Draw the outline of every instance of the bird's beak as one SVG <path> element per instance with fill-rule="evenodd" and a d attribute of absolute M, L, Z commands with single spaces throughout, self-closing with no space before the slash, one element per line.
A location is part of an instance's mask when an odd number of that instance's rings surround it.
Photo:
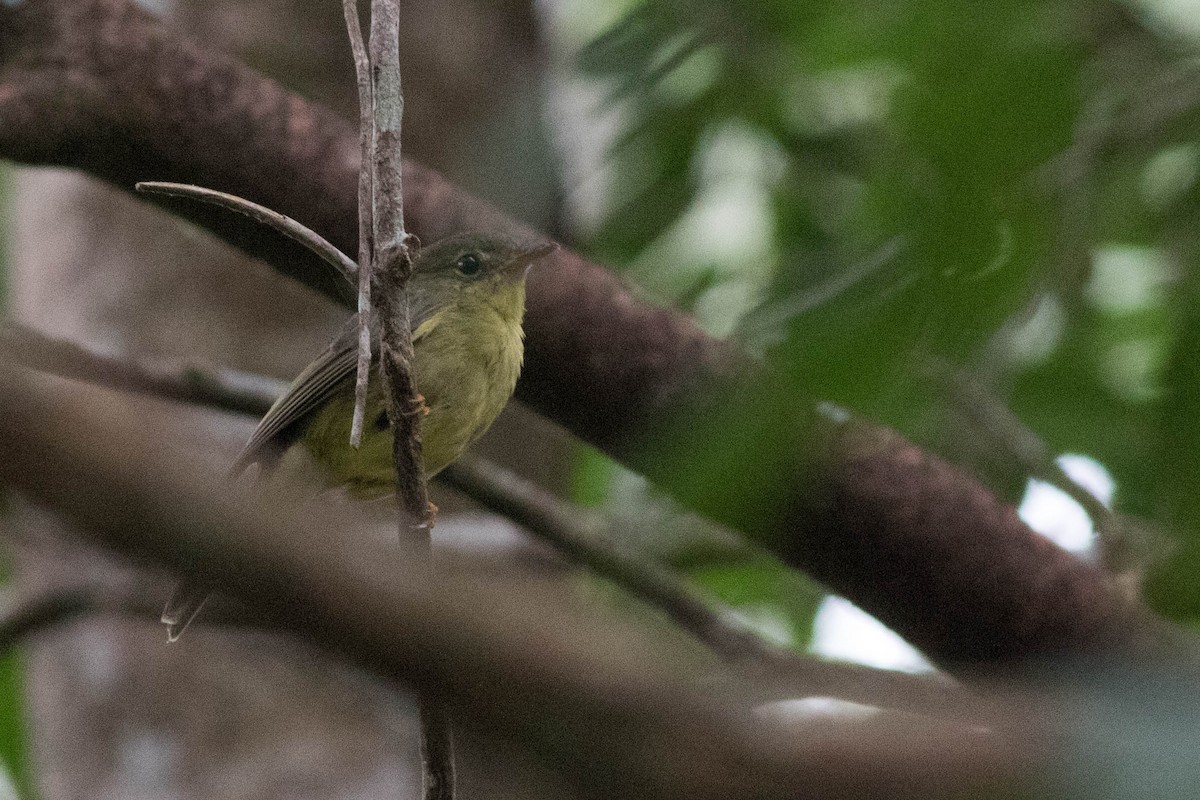
<path fill-rule="evenodd" d="M 546 242 L 520 252 L 502 268 L 504 274 L 513 278 L 524 278 L 528 271 L 534 263 L 559 249 L 559 245 L 555 242 Z"/>

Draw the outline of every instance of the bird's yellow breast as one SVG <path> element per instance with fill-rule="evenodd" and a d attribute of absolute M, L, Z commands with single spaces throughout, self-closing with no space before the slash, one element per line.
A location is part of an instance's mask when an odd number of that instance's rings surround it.
<path fill-rule="evenodd" d="M 429 412 L 420 418 L 425 476 L 432 477 L 457 458 L 466 447 L 484 433 L 510 399 L 523 363 L 523 282 L 513 282 L 485 296 L 468 297 L 434 314 L 414 331 L 414 380 Z M 362 443 L 357 451 L 348 444 L 354 400 L 353 382 L 348 380 L 341 391 L 313 416 L 299 442 L 326 475 L 322 483 L 328 488 L 344 486 L 354 498 L 367 499 L 385 496 L 394 492 L 395 478 L 392 463 L 392 434 L 386 420 L 386 402 L 380 382 L 373 376 Z"/>

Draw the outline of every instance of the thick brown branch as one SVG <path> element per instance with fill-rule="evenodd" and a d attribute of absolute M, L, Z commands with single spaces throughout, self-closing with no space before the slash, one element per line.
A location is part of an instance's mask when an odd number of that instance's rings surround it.
<path fill-rule="evenodd" d="M 1144 644 L 1155 628 L 1104 572 L 1043 541 L 973 479 L 887 431 L 865 424 L 834 428 L 822 423 L 807 404 L 778 410 L 773 435 L 794 450 L 755 491 L 762 508 L 752 516 L 691 494 L 659 454 L 634 447 L 664 420 L 692 413 L 694 398 L 743 369 L 743 360 L 682 315 L 647 305 L 606 271 L 563 249 L 535 271 L 529 282 L 526 367 L 517 394 L 542 413 L 651 477 L 716 519 L 754 534 L 786 558 L 882 619 L 943 664 L 1017 659 L 1058 651 Z M 348 253 L 354 246 L 358 138 L 348 124 L 242 67 L 176 36 L 125 0 L 25 0 L 0 6 L 0 154 L 13 159 L 78 167 L 127 189 L 145 178 L 199 183 L 250 198 L 305 223 Z M 514 230 L 516 224 L 411 161 L 404 174 L 406 216 L 413 232 L 428 242 L 460 230 Z M 185 215 L 347 305 L 353 300 L 309 254 L 277 237 L 203 208 L 188 207 Z"/>
<path fill-rule="evenodd" d="M 438 479 L 488 508 L 505 515 L 547 540 L 565 555 L 661 609 L 731 662 L 743 662 L 763 686 L 763 699 L 779 699 L 804 694 L 828 696 L 895 709 L 931 714 L 945 711 L 958 716 L 969 710 L 972 700 L 958 688 L 939 678 L 922 678 L 845 664 L 830 664 L 770 648 L 738 626 L 734 626 L 693 597 L 683 581 L 588 534 L 600 525 L 582 517 L 582 512 L 484 459 L 468 456 L 441 472 Z M 74 377 L 107 387 L 261 416 L 284 390 L 284 384 L 261 376 L 137 364 L 95 353 L 12 324 L 0 328 L 0 342 L 21 341 L 21 349 L 4 349 L 4 354 L 31 368 L 66 377 Z M 244 615 L 220 608 L 220 597 L 209 600 L 204 618 L 211 623 L 215 611 L 225 611 L 219 620 L 243 622 Z M 138 607 L 159 614 L 162 598 Z"/>
<path fill-rule="evenodd" d="M 848 426 L 833 443 L 837 457 L 827 483 L 794 512 L 799 528 L 782 549 L 792 562 L 803 564 L 833 585 L 855 584 L 855 601 L 887 620 L 889 625 L 951 667 L 1019 659 L 1157 646 L 1172 635 L 1138 603 L 1126 597 L 1112 577 L 1096 565 L 1081 561 L 1028 529 L 1011 507 L 949 465 L 896 435 L 886 435 L 877 428 Z M 904 602 L 921 593 L 920 602 Z"/>
<path fill-rule="evenodd" d="M 64 515 L 111 548 L 178 569 L 195 569 L 283 626 L 305 634 L 385 675 L 409 681 L 469 712 L 458 719 L 483 734 L 527 747 L 588 797 L 711 800 L 729 798 L 949 797 L 990 796 L 1031 764 L 994 735 L 965 735 L 964 728 L 920 718 L 855 728 L 853 738 L 824 735 L 806 725 L 802 736 L 753 716 L 735 695 L 699 693 L 689 681 L 698 675 L 685 655 L 625 627 L 615 627 L 567 608 L 564 598 L 515 580 L 443 577 L 434 583 L 402 553 L 371 547 L 367 536 L 355 536 L 356 520 L 320 511 L 262 506 L 158 448 L 153 436 L 90 404 L 68 402 L 31 389 L 9 370 L 0 370 L 0 438 L 5 444 L 0 480 Z"/>

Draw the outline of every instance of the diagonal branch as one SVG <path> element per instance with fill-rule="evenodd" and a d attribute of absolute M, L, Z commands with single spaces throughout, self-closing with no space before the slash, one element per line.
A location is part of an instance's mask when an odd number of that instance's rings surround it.
<path fill-rule="evenodd" d="M 15 323 L 0 323 L 0 352 L 5 358 L 33 369 L 71 379 L 89 382 L 117 390 L 137 393 L 185 403 L 210 406 L 233 412 L 261 416 L 286 386 L 282 382 L 255 374 L 190 364 L 153 363 L 116 358 L 100 354 L 71 342 L 50 338 Z"/>
<path fill-rule="evenodd" d="M 715 611 L 711 602 L 701 599 L 687 581 L 647 559 L 645 555 L 625 552 L 601 534 L 604 523 L 597 519 L 585 518 L 581 509 L 574 508 L 499 465 L 468 455 L 447 467 L 440 477 L 449 485 L 494 511 L 503 514 L 534 533 L 572 560 L 586 566 L 602 577 L 612 580 L 638 598 L 665 611 L 674 622 L 730 662 L 763 663 L 787 659 L 785 654 L 748 628 L 735 622 L 728 609 Z"/>
<path fill-rule="evenodd" d="M 6 596 L 0 606 L 0 657 L 6 656 L 10 650 L 33 634 L 79 617 L 96 609 L 98 605 L 94 594 L 77 589 L 48 592 L 34 596 L 8 599 Z"/>
<path fill-rule="evenodd" d="M 820 418 L 812 404 L 793 399 L 773 414 L 772 440 L 791 442 L 758 492 L 760 510 L 751 516 L 701 497 L 679 480 L 659 451 L 639 449 L 666 420 L 695 417 L 697 406 L 736 413 L 737 403 L 710 391 L 751 370 L 730 347 L 703 334 L 689 317 L 642 302 L 606 270 L 562 249 L 529 279 L 526 362 L 517 395 L 541 413 L 658 482 L 695 508 L 752 536 L 889 625 L 935 660 L 948 665 L 991 663 L 1067 651 L 1159 646 L 1165 634 L 1158 623 L 1105 572 L 1045 542 L 975 480 L 888 430 L 862 421 L 836 426 Z M 358 138 L 348 124 L 234 62 L 180 37 L 126 0 L 25 0 L 0 6 L 0 155 L 27 162 L 72 166 L 126 188 L 148 175 L 220 188 L 289 214 L 348 252 L 354 245 Z M 404 164 L 405 210 L 412 232 L 429 242 L 464 229 L 514 232 L 518 225 L 420 165 Z M 312 287 L 350 305 L 353 295 L 313 256 L 253 226 L 190 207 L 184 215 Z"/>
<path fill-rule="evenodd" d="M 834 696 L 857 702 L 929 714 L 946 709 L 959 711 L 967 701 L 963 693 L 944 680 L 917 678 L 879 670 L 826 663 L 774 649 L 729 620 L 728 614 L 699 601 L 690 586 L 676 576 L 642 558 L 628 554 L 590 532 L 604 524 L 482 458 L 467 456 L 441 473 L 437 478 L 493 511 L 506 515 L 555 547 L 560 552 L 664 612 L 729 663 L 742 663 L 758 678 L 770 681 L 764 697 L 789 697 L 798 692 Z M 105 387 L 258 416 L 265 412 L 284 389 L 284 383 L 255 375 L 159 365 L 139 364 L 95 353 L 73 344 L 49 338 L 15 324 L 0 325 L 0 344 L 5 344 L 3 354 L 32 369 L 83 380 Z M 161 603 L 155 599 L 152 611 L 157 614 Z"/>
<path fill-rule="evenodd" d="M 521 745 L 563 776 L 583 797 L 715 800 L 736 796 L 769 800 L 874 796 L 921 799 L 985 795 L 1010 783 L 1038 757 L 994 735 L 966 735 L 964 726 L 919 718 L 855 729 L 854 738 L 824 737 L 806 726 L 802 734 L 763 721 L 732 691 L 699 692 L 693 681 L 701 675 L 685 654 L 625 626 L 614 627 L 567 605 L 565 598 L 515 580 L 444 577 L 433 583 L 408 555 L 366 546 L 352 516 L 261 505 L 189 464 L 162 452 L 150 434 L 95 406 L 33 390 L 7 368 L 0 371 L 0 438 L 6 445 L 0 480 L 63 515 L 110 548 L 177 569 L 194 568 L 287 629 L 302 633 L 385 676 L 406 680 L 470 713 L 458 717 L 465 726 L 493 739 Z"/>

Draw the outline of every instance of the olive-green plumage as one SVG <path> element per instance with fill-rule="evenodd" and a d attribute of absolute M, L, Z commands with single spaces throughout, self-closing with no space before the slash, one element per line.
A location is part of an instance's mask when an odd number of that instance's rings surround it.
<path fill-rule="evenodd" d="M 422 249 L 416 257 L 408 292 L 414 351 L 414 380 L 429 412 L 420 418 L 424 471 L 430 478 L 457 458 L 461 451 L 486 431 L 512 395 L 522 364 L 525 276 L 528 266 L 554 248 L 553 244 L 529 247 L 490 237 L 457 235 Z M 387 423 L 386 398 L 378 380 L 372 380 L 361 447 L 356 450 L 349 445 L 357 355 L 357 318 L 353 319 L 322 354 L 309 364 L 261 420 L 234 467 L 237 472 L 252 463 L 261 463 L 271 482 L 303 487 L 306 494 L 343 486 L 353 498 L 368 499 L 392 494 L 395 485 L 391 430 Z M 207 591 L 184 584 L 162 614 L 173 641 L 198 611 Z"/>
<path fill-rule="evenodd" d="M 429 412 L 420 417 L 424 471 L 429 478 L 438 473 L 489 427 L 511 397 L 523 360 L 524 273 L 528 263 L 545 252 L 545 248 L 529 250 L 477 237 L 455 237 L 424 250 L 415 265 L 410 290 L 414 354 L 414 380 Z M 395 482 L 392 460 L 392 438 L 386 415 L 386 397 L 378 381 L 371 386 L 361 447 L 355 450 L 348 443 L 354 401 L 352 360 L 355 356 L 353 330 L 333 355 L 347 375 L 335 391 L 296 424 L 301 428 L 297 443 L 326 474 L 329 487 L 345 487 L 355 498 L 366 499 L 392 494 Z M 286 474 L 296 460 L 284 456 L 279 470 Z"/>

